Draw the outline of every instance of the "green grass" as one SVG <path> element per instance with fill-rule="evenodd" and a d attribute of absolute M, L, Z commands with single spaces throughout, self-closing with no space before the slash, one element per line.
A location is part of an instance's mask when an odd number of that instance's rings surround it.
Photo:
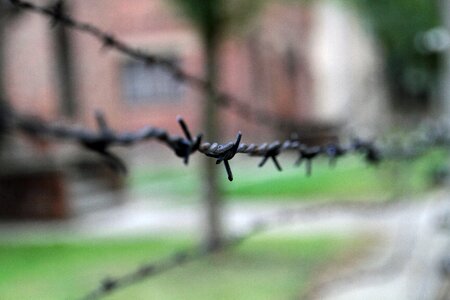
<path fill-rule="evenodd" d="M 312 177 L 306 176 L 304 168 L 296 168 L 284 162 L 284 172 L 279 172 L 270 164 L 263 168 L 256 168 L 256 161 L 241 160 L 231 162 L 235 178 L 234 182 L 228 182 L 223 168 L 219 165 L 225 192 L 232 200 L 286 199 L 284 200 L 327 199 L 352 200 L 384 200 L 407 195 L 421 193 L 431 188 L 430 174 L 445 161 L 445 153 L 441 151 L 434 151 L 414 161 L 386 162 L 376 166 L 370 166 L 357 157 L 351 157 L 339 161 L 336 167 L 330 168 L 326 159 L 314 161 Z M 133 172 L 129 182 L 132 189 L 144 193 L 159 191 L 161 193 L 170 195 L 195 197 L 198 193 L 201 180 L 196 165 L 184 168 L 168 169 L 160 169 L 142 168 Z"/>
<path fill-rule="evenodd" d="M 361 245 L 360 241 L 328 236 L 321 236 L 302 239 L 295 239 L 291 237 L 259 237 L 248 241 L 234 250 L 197 262 L 193 262 L 146 281 L 120 291 L 105 299 L 295 299 L 302 293 L 311 279 L 313 272 L 319 267 L 343 254 L 350 249 L 355 249 Z M 0 245 L 0 299 L 4 300 L 21 299 L 76 299 L 97 286 L 98 282 L 106 276 L 119 275 L 145 261 L 154 261 L 189 245 L 188 240 L 172 239 L 132 240 L 108 241 L 92 243 L 86 242 L 59 244 Z"/>
<path fill-rule="evenodd" d="M 314 167 L 312 176 L 307 177 L 303 170 L 299 171 L 298 169 L 290 168 L 281 173 L 269 175 L 265 173 L 254 176 L 243 176 L 243 179 L 227 186 L 226 192 L 230 197 L 249 198 L 254 199 L 264 197 L 281 197 L 294 199 L 299 198 L 332 198 L 371 196 L 381 189 L 382 181 L 377 179 L 377 171 L 355 161 L 344 161 L 339 165 L 333 169 L 329 169 L 327 163 L 323 160 L 316 163 Z"/>

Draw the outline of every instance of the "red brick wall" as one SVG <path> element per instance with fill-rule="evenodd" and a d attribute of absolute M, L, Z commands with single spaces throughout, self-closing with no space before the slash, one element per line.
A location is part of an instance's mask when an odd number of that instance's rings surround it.
<path fill-rule="evenodd" d="M 309 17 L 300 7 L 286 7 L 277 5 L 266 11 L 259 27 L 258 41 L 265 72 L 262 80 L 255 85 L 251 61 L 254 55 L 243 37 L 230 38 L 224 43 L 221 53 L 221 88 L 233 95 L 249 101 L 251 106 L 272 111 L 286 116 L 306 118 L 311 95 L 311 82 L 308 72 L 308 54 L 306 49 Z M 93 112 L 96 108 L 104 111 L 112 127 L 123 130 L 137 128 L 147 124 L 169 128 L 173 132 L 179 132 L 175 119 L 178 114 L 183 115 L 195 131 L 201 130 L 199 125 L 202 97 L 199 92 L 188 88 L 184 98 L 176 103 L 154 103 L 132 106 L 123 99 L 120 83 L 120 67 L 128 58 L 112 49 L 103 49 L 100 43 L 93 38 L 81 33 L 71 31 L 73 45 L 79 114 L 78 121 L 89 126 L 94 126 Z M 166 1 L 158 0 L 98 0 L 94 1 L 78 0 L 71 2 L 71 14 L 78 19 L 94 24 L 134 46 L 158 53 L 175 52 L 184 70 L 202 76 L 202 54 L 200 44 L 194 30 L 166 5 Z M 11 27 L 8 45 L 8 62 L 7 67 L 9 92 L 18 109 L 50 118 L 58 118 L 57 89 L 52 31 L 47 20 L 41 16 L 26 14 Z M 250 133 L 262 134 L 267 131 L 229 112 L 223 112 L 224 139 L 232 139 L 238 129 L 243 131 L 245 141 L 251 142 Z M 296 52 L 298 72 L 295 82 L 286 76 L 284 52 L 276 48 L 282 48 L 291 43 Z"/>
<path fill-rule="evenodd" d="M 48 22 L 45 22 L 40 16 L 29 14 L 24 14 L 16 20 L 10 23 L 6 38 L 6 64 L 5 62 L 7 92 L 14 103 L 17 109 L 23 112 L 37 114 L 43 116 L 50 117 L 55 115 L 57 96 L 56 87 L 53 83 L 55 80 L 54 49 L 48 27 Z"/>

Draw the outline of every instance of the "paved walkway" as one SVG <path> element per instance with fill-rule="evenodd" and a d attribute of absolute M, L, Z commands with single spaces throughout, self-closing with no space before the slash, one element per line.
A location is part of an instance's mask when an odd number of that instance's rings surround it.
<path fill-rule="evenodd" d="M 442 218 L 450 209 L 449 192 L 442 192 L 430 195 L 427 201 L 362 206 L 343 203 L 330 205 L 285 203 L 230 203 L 225 210 L 225 223 L 229 232 L 238 233 L 246 230 L 261 218 L 271 218 L 280 225 L 268 233 L 278 235 L 282 234 L 313 235 L 320 233 L 328 233 L 344 235 L 363 234 L 374 234 L 382 237 L 384 242 L 357 268 L 325 279 L 317 285 L 317 290 L 311 294 L 311 298 L 318 299 L 348 300 L 359 299 L 363 300 L 378 299 L 388 300 L 435 299 L 435 292 L 441 283 L 437 266 L 448 245 L 448 233 L 440 227 Z M 109 208 L 82 214 L 65 221 L 16 223 L 12 222 L 0 223 L 0 241 L 45 241 L 49 239 L 64 241 L 115 237 L 144 236 L 155 236 L 197 234 L 201 228 L 201 210 L 199 205 L 181 205 L 165 198 L 135 199 Z M 279 212 L 296 210 L 294 217 Z"/>
<path fill-rule="evenodd" d="M 425 203 L 425 207 L 418 206 L 397 213 L 397 219 L 393 227 L 385 231 L 386 237 L 386 247 L 376 254 L 361 263 L 359 267 L 335 277 L 328 282 L 318 286 L 320 290 L 311 298 L 324 300 L 404 300 L 436 300 L 438 291 L 442 283 L 442 279 L 439 270 L 440 263 L 448 248 L 449 239 L 448 232 L 443 227 L 444 216 L 450 213 L 450 198 L 447 192 L 434 195 Z"/>
<path fill-rule="evenodd" d="M 117 237 L 124 237 L 144 235 L 149 236 L 176 235 L 198 233 L 202 226 L 202 210 L 199 204 L 180 204 L 176 201 L 163 197 L 150 199 L 136 199 L 118 204 L 111 207 L 95 210 L 80 214 L 67 220 L 57 221 L 0 222 L 0 241 L 15 240 L 27 240 L 31 239 L 44 241 L 50 238 L 54 240 L 63 240 Z M 403 210 L 414 209 L 421 212 L 423 204 L 402 203 L 377 207 L 354 205 L 346 203 L 331 204 L 303 203 L 232 203 L 225 206 L 224 223 L 228 232 L 233 233 L 246 232 L 258 219 L 272 219 L 273 223 L 280 224 L 271 231 L 275 234 L 306 234 L 329 233 L 346 234 L 364 231 L 385 231 L 392 227 Z M 295 211 L 295 216 L 288 221 L 283 219 L 283 212 Z"/>

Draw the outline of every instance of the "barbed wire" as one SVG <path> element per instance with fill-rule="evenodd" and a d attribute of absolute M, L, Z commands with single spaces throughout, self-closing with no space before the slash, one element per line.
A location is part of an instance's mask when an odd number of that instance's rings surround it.
<path fill-rule="evenodd" d="M 118 277 L 108 277 L 102 280 L 99 286 L 81 299 L 86 300 L 93 300 L 102 298 L 119 290 L 157 276 L 192 262 L 198 261 L 212 255 L 232 250 L 256 236 L 264 234 L 282 227 L 293 224 L 298 221 L 315 220 L 323 216 L 329 216 L 331 212 L 376 218 L 383 216 L 386 212 L 410 209 L 414 204 L 406 200 L 399 201 L 377 202 L 357 202 L 339 201 L 330 203 L 326 202 L 293 208 L 281 209 L 256 218 L 249 223 L 248 230 L 227 239 L 220 248 L 208 248 L 202 245 L 179 251 L 161 260 L 141 265 L 133 271 Z M 349 285 L 359 281 L 364 282 L 384 276 L 392 276 L 404 269 L 411 257 L 411 249 L 415 247 L 417 228 L 410 230 L 406 240 L 398 250 L 392 252 L 385 262 L 372 268 L 364 269 L 358 269 L 357 271 L 321 284 L 319 288 L 324 289 L 324 285 L 336 284 Z M 442 263 L 443 268 L 448 268 L 448 259 Z M 402 234 L 399 229 L 398 237 Z M 442 269 L 443 273 L 449 269 Z M 317 291 L 309 291 L 313 294 Z"/>
<path fill-rule="evenodd" d="M 381 154 L 372 142 L 356 139 L 347 145 L 329 144 L 322 146 L 309 146 L 297 140 L 276 141 L 262 144 L 247 144 L 241 142 L 242 136 L 241 131 L 237 135 L 235 141 L 223 144 L 219 143 L 202 142 L 202 134 L 193 136 L 183 118 L 178 116 L 177 120 L 184 134 L 184 137 L 169 134 L 165 129 L 149 126 L 133 131 L 121 133 L 117 133 L 109 127 L 103 113 L 97 111 L 95 115 L 98 127 L 98 131 L 89 130 L 84 128 L 51 124 L 37 118 L 13 114 L 14 127 L 30 136 L 41 137 L 47 137 L 62 140 L 75 141 L 85 148 L 100 155 L 118 172 L 126 173 L 127 169 L 124 162 L 110 150 L 111 146 L 130 146 L 136 143 L 153 140 L 162 143 L 171 149 L 175 155 L 183 159 L 184 163 L 188 164 L 190 156 L 197 152 L 215 159 L 217 164 L 224 164 L 229 180 L 233 181 L 233 174 L 231 169 L 230 162 L 237 154 L 246 154 L 252 157 L 262 157 L 259 167 L 263 167 L 268 160 L 272 160 L 276 168 L 281 172 L 282 168 L 278 160 L 279 155 L 288 151 L 297 152 L 298 158 L 295 163 L 298 167 L 305 161 L 308 176 L 311 174 L 312 161 L 320 156 L 329 157 L 331 166 L 340 158 L 346 155 L 358 153 L 363 155 L 365 160 L 372 165 L 380 162 Z"/>
<path fill-rule="evenodd" d="M 63 25 L 92 36 L 101 42 L 104 47 L 113 49 L 136 60 L 143 62 L 148 66 L 157 65 L 165 69 L 178 81 L 189 85 L 202 91 L 211 91 L 211 83 L 206 79 L 196 76 L 185 71 L 176 64 L 173 60 L 149 53 L 143 50 L 132 47 L 112 34 L 103 31 L 94 25 L 76 20 L 64 12 L 62 8 L 62 1 L 57 1 L 55 4 L 47 6 L 40 6 L 30 2 L 19 0 L 10 0 L 10 2 L 18 8 L 31 11 L 45 16 L 51 19 L 51 25 L 55 26 L 59 24 Z M 262 109 L 257 109 L 248 104 L 250 101 L 243 101 L 234 96 L 216 90 L 215 103 L 221 106 L 229 109 L 247 120 L 273 129 L 298 131 L 303 125 L 294 119 L 283 116 L 282 117 L 273 112 L 269 112 Z"/>
<path fill-rule="evenodd" d="M 329 158 L 330 166 L 334 166 L 339 159 L 349 155 L 361 155 L 368 164 L 375 165 L 382 160 L 412 160 L 425 154 L 431 149 L 439 147 L 450 148 L 450 140 L 448 127 L 442 124 L 436 124 L 420 131 L 411 141 L 401 144 L 395 141 L 383 146 L 377 145 L 372 141 L 355 138 L 348 144 L 330 143 L 323 145 L 307 145 L 296 138 L 288 139 L 283 142 L 277 141 L 259 144 L 241 142 L 243 133 L 238 132 L 235 140 L 227 143 L 209 142 L 202 142 L 202 134 L 192 135 L 186 123 L 181 116 L 177 117 L 177 121 L 180 126 L 184 136 L 171 135 L 167 130 L 158 127 L 146 126 L 135 131 L 119 133 L 110 128 L 102 112 L 97 111 L 95 115 L 98 131 L 89 130 L 78 126 L 66 126 L 48 122 L 38 118 L 16 114 L 12 109 L 7 109 L 8 118 L 4 118 L 4 127 L 15 128 L 28 135 L 41 138 L 49 138 L 76 142 L 86 149 L 96 153 L 103 157 L 110 167 L 123 174 L 127 173 L 127 168 L 124 162 L 110 150 L 114 146 L 128 146 L 149 141 L 156 141 L 170 148 L 176 156 L 182 158 L 184 163 L 188 164 L 190 156 L 197 152 L 216 160 L 217 165 L 223 163 L 229 180 L 233 181 L 233 175 L 230 162 L 237 154 L 245 154 L 251 157 L 258 157 L 262 158 L 258 166 L 263 167 L 270 159 L 278 171 L 283 171 L 278 158 L 283 153 L 290 152 L 298 154 L 294 166 L 305 165 L 307 176 L 311 175 L 313 160 L 323 157 Z"/>
<path fill-rule="evenodd" d="M 330 165 L 334 164 L 338 158 L 352 152 L 364 152 L 367 162 L 374 163 L 380 161 L 380 152 L 374 147 L 373 143 L 356 139 L 351 144 L 344 147 L 337 144 L 330 144 L 326 146 L 307 146 L 294 139 L 288 140 L 282 143 L 278 141 L 261 145 L 239 143 L 242 135 L 238 134 L 234 143 L 221 144 L 217 143 L 201 143 L 201 136 L 197 136 L 193 140 L 183 121 L 178 120 L 185 134 L 185 138 L 171 136 L 163 129 L 151 127 L 146 127 L 135 132 L 120 134 L 113 133 L 110 129 L 101 125 L 103 117 L 97 115 L 100 132 L 90 132 L 85 130 L 51 126 L 35 119 L 21 120 L 20 127 L 29 133 L 53 135 L 54 137 L 77 140 L 86 148 L 102 155 L 111 167 L 121 172 L 126 172 L 126 165 L 115 155 L 108 148 L 113 145 L 127 145 L 143 140 L 156 139 L 168 146 L 187 163 L 191 154 L 198 152 L 217 159 L 218 164 L 223 162 L 230 181 L 233 177 L 229 161 L 238 153 L 245 153 L 250 155 L 263 157 L 260 166 L 265 165 L 268 160 L 272 161 L 278 170 L 282 169 L 277 157 L 281 153 L 289 150 L 298 151 L 299 155 L 296 165 L 300 165 L 305 162 L 307 174 L 311 174 L 312 160 L 324 154 L 330 157 Z M 177 80 L 188 83 L 203 90 L 209 90 L 210 84 L 207 80 L 189 74 L 180 68 L 172 60 L 157 56 L 132 47 L 108 33 L 91 24 L 78 21 L 63 12 L 61 0 L 50 6 L 40 6 L 30 2 L 19 0 L 9 0 L 18 8 L 38 13 L 51 18 L 52 26 L 60 24 L 91 35 L 101 41 L 105 47 L 110 47 L 148 65 L 158 65 L 167 69 Z M 250 114 L 251 106 L 225 93 L 218 93 L 216 99 L 218 104 L 229 108 L 234 107 L 236 112 L 260 124 L 294 132 L 301 130 L 301 124 L 289 119 L 261 110 Z M 427 137 L 428 141 L 420 141 L 421 144 L 403 147 L 400 145 L 384 151 L 383 156 L 396 159 L 413 158 L 421 155 L 431 147 L 440 142 L 437 138 L 431 139 Z"/>
<path fill-rule="evenodd" d="M 183 159 L 184 163 L 188 164 L 190 156 L 198 152 L 208 157 L 216 159 L 217 164 L 223 163 L 229 180 L 234 180 L 230 162 L 238 153 L 261 158 L 259 167 L 263 167 L 270 159 L 278 171 L 282 170 L 278 158 L 281 154 L 289 151 L 297 153 L 298 157 L 295 163 L 298 167 L 304 163 L 308 176 L 312 171 L 312 162 L 322 156 L 328 157 L 332 166 L 339 159 L 350 154 L 361 154 L 368 163 L 376 164 L 383 158 L 412 158 L 422 155 L 432 147 L 450 145 L 448 137 L 440 132 L 432 132 L 417 143 L 381 151 L 373 142 L 357 139 L 345 145 L 337 143 L 309 146 L 294 138 L 283 142 L 277 141 L 260 144 L 250 144 L 242 143 L 242 133 L 238 132 L 234 141 L 222 144 L 217 142 L 202 142 L 202 134 L 192 135 L 185 121 L 180 116 L 177 120 L 185 136 L 170 135 L 166 129 L 148 126 L 135 131 L 120 133 L 116 132 L 109 127 L 104 116 L 100 111 L 96 113 L 98 132 L 79 127 L 58 125 L 46 122 L 40 119 L 20 115 L 11 111 L 11 117 L 3 118 L 1 122 L 6 122 L 6 127 L 15 128 L 31 136 L 53 138 L 59 140 L 73 141 L 102 156 L 111 167 L 122 173 L 127 173 L 126 164 L 110 150 L 114 146 L 128 146 L 147 141 L 157 141 L 171 149 L 175 155 Z M 105 47 L 111 48 L 148 65 L 157 65 L 165 68 L 177 80 L 203 90 L 209 90 L 211 83 L 206 80 L 185 72 L 172 61 L 132 47 L 113 36 L 88 23 L 80 22 L 62 12 L 61 2 L 48 6 L 41 6 L 21 0 L 10 0 L 16 7 L 38 13 L 50 17 L 53 25 L 61 24 L 90 35 L 101 41 Z M 180 251 L 164 260 L 142 265 L 137 269 L 121 277 L 104 279 L 98 288 L 86 295 L 83 299 L 97 299 L 125 287 L 198 259 L 235 247 L 255 235 L 270 229 L 274 223 L 272 219 L 264 218 L 256 221 L 248 232 L 226 240 L 221 248 L 208 248 L 201 245 L 193 249 Z M 254 110 L 251 106 L 228 94 L 218 92 L 215 98 L 218 105 L 231 108 L 236 112 L 250 120 L 266 126 L 287 129 L 299 129 L 301 125 L 293 120 L 260 110 Z M 278 215 L 277 220 L 291 220 L 294 211 L 284 211 Z"/>
<path fill-rule="evenodd" d="M 296 166 L 305 161 L 307 173 L 311 174 L 311 163 L 314 158 L 326 153 L 330 158 L 330 165 L 334 164 L 336 159 L 350 152 L 355 151 L 365 152 L 366 160 L 372 163 L 380 161 L 380 153 L 371 142 L 355 139 L 352 144 L 345 147 L 331 144 L 325 147 L 321 146 L 308 147 L 294 139 L 288 140 L 283 143 L 277 142 L 258 145 L 252 144 L 248 145 L 239 143 L 241 135 L 237 136 L 235 143 L 222 144 L 214 143 L 206 143 L 200 144 L 201 136 L 192 139 L 187 131 L 183 121 L 179 121 L 187 138 L 171 136 L 163 129 L 148 127 L 136 132 L 119 135 L 115 134 L 109 129 L 102 133 L 96 133 L 64 127 L 57 128 L 41 122 L 21 119 L 20 125 L 30 133 L 40 131 L 56 137 L 76 139 L 87 148 L 103 155 L 112 166 L 124 172 L 126 169 L 121 160 L 106 149 L 113 144 L 124 145 L 147 139 L 156 139 L 166 144 L 187 162 L 190 155 L 198 151 L 208 156 L 216 158 L 218 163 L 224 162 L 228 175 L 232 180 L 232 175 L 229 161 L 237 153 L 244 153 L 264 157 L 259 166 L 264 165 L 269 159 L 273 161 L 277 169 L 282 170 L 276 156 L 282 152 L 289 150 L 297 150 L 300 154 Z M 158 56 L 133 47 L 114 36 L 89 23 L 77 21 L 63 11 L 63 0 L 56 1 L 53 5 L 41 6 L 24 0 L 8 0 L 17 8 L 37 13 L 50 18 L 53 26 L 60 24 L 90 35 L 102 42 L 105 47 L 109 47 L 148 65 L 158 65 L 165 68 L 179 81 L 187 83 L 204 91 L 209 90 L 211 83 L 207 80 L 193 75 L 186 72 L 170 59 Z M 221 106 L 231 108 L 247 120 L 254 121 L 261 125 L 295 132 L 301 130 L 302 124 L 294 120 L 263 110 L 254 111 L 250 105 L 228 94 L 218 91 L 215 100 Z M 450 139 L 447 134 L 442 132 L 442 123 L 426 132 L 426 136 L 408 145 L 395 145 L 383 150 L 383 156 L 392 159 L 409 159 L 423 155 L 430 147 L 439 146 L 450 146 Z M 34 124 L 34 129 L 28 126 Z"/>
<path fill-rule="evenodd" d="M 211 248 L 201 245 L 194 248 L 175 252 L 175 254 L 164 259 L 151 263 L 144 264 L 140 266 L 135 270 L 119 277 L 113 278 L 105 278 L 98 287 L 80 299 L 87 300 L 93 300 L 101 298 L 118 290 L 166 272 L 193 261 L 200 260 L 208 256 L 231 249 L 239 245 L 248 239 L 259 233 L 264 229 L 262 225 L 259 221 L 250 231 L 243 235 L 225 240 L 220 247 Z"/>
<path fill-rule="evenodd" d="M 167 272 L 192 262 L 200 260 L 212 255 L 228 251 L 237 247 L 254 237 L 271 231 L 281 227 L 295 223 L 296 221 L 308 219 L 316 219 L 322 214 L 329 215 L 330 211 L 333 210 L 347 214 L 354 215 L 372 215 L 377 216 L 387 210 L 392 209 L 407 208 L 410 203 L 402 201 L 395 202 L 373 203 L 359 203 L 345 201 L 347 202 L 322 203 L 309 205 L 304 207 L 281 209 L 266 215 L 258 217 L 249 223 L 248 229 L 243 232 L 230 237 L 224 241 L 221 247 L 209 248 L 201 244 L 194 247 L 183 250 L 177 251 L 173 254 L 163 259 L 150 263 L 146 263 L 141 265 L 134 270 L 121 276 L 115 277 L 109 277 L 102 280 L 99 286 L 80 299 L 85 300 L 96 300 L 111 294 L 119 290 Z"/>

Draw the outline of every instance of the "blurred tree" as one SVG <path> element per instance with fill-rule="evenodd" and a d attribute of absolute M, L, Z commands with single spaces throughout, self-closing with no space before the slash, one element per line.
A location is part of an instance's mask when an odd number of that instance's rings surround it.
<path fill-rule="evenodd" d="M 0 101 L 4 101 L 5 97 L 4 92 L 5 94 L 4 72 L 4 55 L 5 35 L 6 19 L 7 15 L 6 14 L 7 12 L 5 6 L 6 8 L 6 4 L 4 1 L 0 1 Z"/>
<path fill-rule="evenodd" d="M 442 112 L 447 118 L 450 114 L 450 54 L 450 0 L 440 0 L 440 9 L 441 17 L 443 21 L 446 31 L 447 43 L 443 50 L 444 58 L 443 67 L 444 65 L 441 83 L 441 98 L 443 110 Z"/>
<path fill-rule="evenodd" d="M 5 76 L 5 56 L 6 34 L 6 30 L 7 24 L 13 20 L 20 12 L 12 6 L 7 0 L 0 0 L 0 140 L 0 147 L 2 142 L 6 124 L 6 119 L 8 111 L 8 107 L 6 91 Z"/>
<path fill-rule="evenodd" d="M 419 36 L 440 24 L 438 6 L 436 0 L 356 0 L 352 2 L 359 10 L 368 26 L 380 43 L 384 58 L 384 67 L 392 100 L 393 107 L 403 111 L 428 109 L 437 87 L 439 72 L 439 56 L 434 53 L 425 53 Z"/>
<path fill-rule="evenodd" d="M 70 118 L 75 118 L 77 113 L 77 102 L 76 87 L 74 71 L 74 64 L 72 56 L 72 42 L 70 33 L 66 26 L 56 24 L 56 26 L 54 35 L 57 73 L 59 94 L 59 110 L 63 116 Z M 69 2 L 60 0 L 54 4 L 54 9 L 60 13 L 70 15 L 71 8 Z"/>
<path fill-rule="evenodd" d="M 217 140 L 220 136 L 220 129 L 217 120 L 217 107 L 214 102 L 217 101 L 216 87 L 219 80 L 218 76 L 219 72 L 218 68 L 218 52 L 221 42 L 228 33 L 233 33 L 239 30 L 255 16 L 259 8 L 264 4 L 265 0 L 171 0 L 176 7 L 187 19 L 196 28 L 201 39 L 204 52 L 204 70 L 206 79 L 210 84 L 205 96 L 203 112 L 203 126 L 206 139 L 211 140 Z M 202 177 L 203 183 L 202 192 L 202 196 L 206 209 L 207 218 L 206 225 L 205 245 L 209 248 L 216 248 L 221 247 L 223 240 L 223 233 L 220 214 L 222 199 L 218 177 L 217 167 L 213 159 L 207 159 L 204 164 Z"/>

